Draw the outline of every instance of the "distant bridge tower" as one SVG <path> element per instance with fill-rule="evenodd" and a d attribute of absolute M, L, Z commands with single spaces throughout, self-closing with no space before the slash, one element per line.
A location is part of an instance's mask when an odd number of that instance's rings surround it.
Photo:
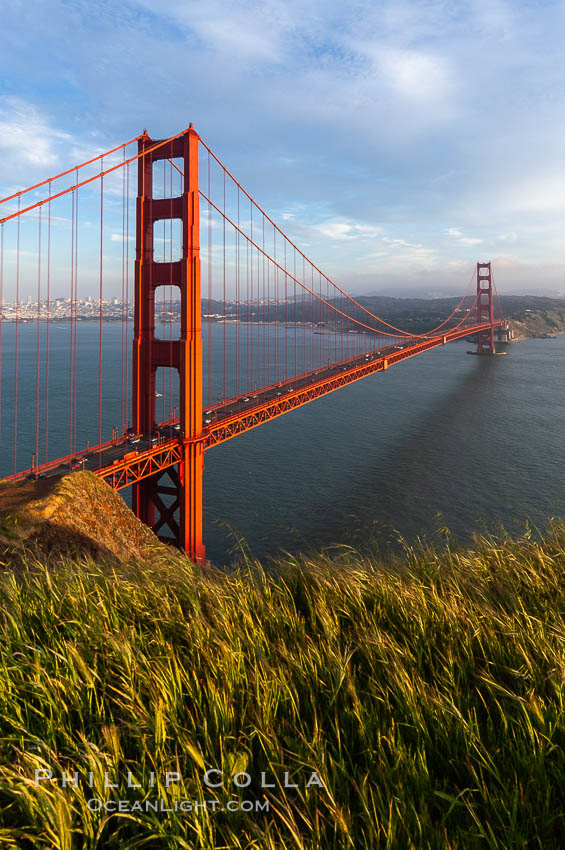
<path fill-rule="evenodd" d="M 478 333 L 476 354 L 495 354 L 494 331 L 492 324 L 494 320 L 493 294 L 492 281 L 491 262 L 483 263 L 477 262 L 477 324 L 491 322 L 491 328 Z"/>
<path fill-rule="evenodd" d="M 202 502 L 203 461 L 202 408 L 201 278 L 200 273 L 198 169 L 198 136 L 191 123 L 189 130 L 153 151 L 152 147 L 158 143 L 145 133 L 139 142 L 139 152 L 145 155 L 139 158 L 137 199 L 133 363 L 133 408 L 132 423 L 134 431 L 149 435 L 153 433 L 156 425 L 155 390 L 157 367 L 175 368 L 179 373 L 180 418 L 179 436 L 183 445 L 181 463 L 133 485 L 132 507 L 136 515 L 164 539 L 179 546 L 198 561 L 204 561 Z M 180 337 L 172 342 L 155 338 L 155 289 L 163 285 L 174 285 L 180 289 Z M 182 252 L 180 260 L 173 262 L 156 262 L 154 258 L 154 228 L 156 221 L 179 219 L 182 225 Z M 178 197 L 153 199 L 153 164 L 166 159 L 183 159 L 183 193 Z"/>

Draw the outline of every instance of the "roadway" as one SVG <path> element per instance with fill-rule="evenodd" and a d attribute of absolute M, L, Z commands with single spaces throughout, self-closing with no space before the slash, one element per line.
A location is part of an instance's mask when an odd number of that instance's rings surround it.
<path fill-rule="evenodd" d="M 121 468 L 129 459 L 136 460 L 160 448 L 164 450 L 179 443 L 180 426 L 177 418 L 164 423 L 158 424 L 152 435 L 127 433 L 99 446 L 88 447 L 71 455 L 10 476 L 6 480 L 36 479 L 64 474 L 70 471 L 89 470 L 100 474 L 101 470 L 113 469 L 119 463 Z M 341 362 L 322 367 L 268 386 L 247 395 L 231 398 L 204 409 L 203 414 L 203 435 L 223 421 L 248 412 L 307 387 L 376 360 L 382 360 L 403 349 L 417 348 L 428 337 L 419 337 L 395 345 L 383 347 Z M 442 333 L 449 334 L 447 327 Z"/>

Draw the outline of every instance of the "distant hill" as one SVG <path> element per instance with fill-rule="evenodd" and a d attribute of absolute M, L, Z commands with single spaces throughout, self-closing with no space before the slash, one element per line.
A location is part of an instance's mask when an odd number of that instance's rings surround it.
<path fill-rule="evenodd" d="M 358 296 L 354 299 L 369 311 L 378 315 L 387 321 L 412 333 L 422 333 L 442 322 L 458 305 L 460 297 L 446 297 L 433 299 L 421 298 L 396 298 L 384 296 Z M 553 298 L 530 295 L 505 295 L 499 297 L 497 302 L 503 316 L 511 321 L 518 338 L 546 336 L 565 331 L 565 298 Z M 251 308 L 244 303 L 226 303 L 203 299 L 202 306 L 203 315 L 213 321 L 233 320 L 257 322 L 316 321 L 318 318 L 308 302 L 266 304 Z M 343 310 L 343 298 L 332 302 Z"/>
<path fill-rule="evenodd" d="M 546 336 L 565 331 L 565 298 L 554 298 L 530 295 L 504 295 L 497 299 L 502 315 L 512 323 L 518 338 Z M 381 296 L 360 296 L 356 300 L 370 311 L 395 324 L 414 333 L 423 332 L 441 321 L 455 308 L 460 299 L 456 297 L 432 299 L 416 298 L 393 298 Z"/>

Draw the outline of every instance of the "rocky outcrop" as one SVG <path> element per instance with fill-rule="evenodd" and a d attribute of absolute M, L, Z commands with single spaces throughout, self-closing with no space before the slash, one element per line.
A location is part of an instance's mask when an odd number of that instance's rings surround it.
<path fill-rule="evenodd" d="M 96 559 L 113 562 L 148 561 L 165 552 L 167 548 L 148 527 L 138 520 L 119 495 L 91 472 L 81 471 L 34 481 L 0 482 L 0 555 L 5 563 L 12 563 L 30 550 L 41 556 L 54 554 L 71 556 L 90 555 Z"/>

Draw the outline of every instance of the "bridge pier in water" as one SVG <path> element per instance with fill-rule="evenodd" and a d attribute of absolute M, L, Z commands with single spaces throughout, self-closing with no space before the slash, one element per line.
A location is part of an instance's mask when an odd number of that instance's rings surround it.
<path fill-rule="evenodd" d="M 180 395 L 179 437 L 183 445 L 181 462 L 133 485 L 132 507 L 137 516 L 148 525 L 165 541 L 177 545 L 199 562 L 204 562 L 202 498 L 204 443 L 202 428 L 202 362 L 198 166 L 198 136 L 191 124 L 188 131 L 153 150 L 160 143 L 150 139 L 146 131 L 139 142 L 138 195 L 137 199 L 133 361 L 133 404 L 132 423 L 135 433 L 155 434 L 156 422 L 155 381 L 157 368 L 174 368 L 178 371 Z M 172 341 L 157 339 L 155 335 L 155 289 L 164 285 L 178 287 L 180 292 L 180 338 Z M 153 168 L 155 161 L 183 159 L 183 192 L 179 197 L 154 199 L 153 194 Z M 156 222 L 176 220 L 182 224 L 182 253 L 179 261 L 156 262 L 154 256 L 154 228 Z"/>

